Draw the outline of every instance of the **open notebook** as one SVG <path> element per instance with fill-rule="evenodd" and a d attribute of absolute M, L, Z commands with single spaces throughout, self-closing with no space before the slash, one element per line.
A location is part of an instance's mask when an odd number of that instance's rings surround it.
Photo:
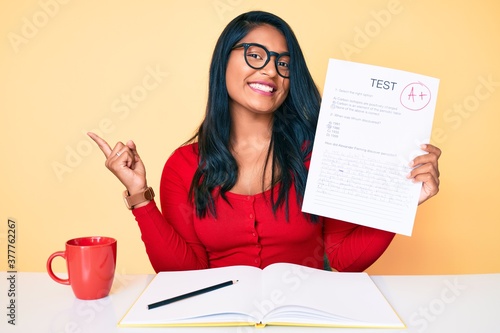
<path fill-rule="evenodd" d="M 294 264 L 281 263 L 271 265 L 263 269 L 247 266 L 234 266 L 202 270 L 158 273 L 141 295 L 131 307 L 119 323 L 119 327 L 204 326 L 251 325 L 261 326 L 272 325 L 391 328 L 404 328 L 405 326 L 369 276 L 365 273 L 339 273 L 310 268 Z M 228 280 L 239 280 L 235 284 L 213 291 L 149 310 L 147 305 L 166 299 L 221 283 Z"/>

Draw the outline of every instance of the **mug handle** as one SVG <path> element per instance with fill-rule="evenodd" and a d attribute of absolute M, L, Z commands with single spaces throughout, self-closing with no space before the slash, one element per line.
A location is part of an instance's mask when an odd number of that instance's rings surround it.
<path fill-rule="evenodd" d="M 53 280 L 61 284 L 68 285 L 70 285 L 69 276 L 68 279 L 62 279 L 56 276 L 53 271 L 52 268 L 52 262 L 54 258 L 58 257 L 62 257 L 66 259 L 65 251 L 57 251 L 50 256 L 47 261 L 46 267 L 49 275 Z"/>

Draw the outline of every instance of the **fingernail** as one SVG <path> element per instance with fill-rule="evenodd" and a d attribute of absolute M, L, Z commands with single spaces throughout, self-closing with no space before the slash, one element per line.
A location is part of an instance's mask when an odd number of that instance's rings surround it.
<path fill-rule="evenodd" d="M 427 148 L 427 144 L 421 144 L 420 147 L 422 149 L 426 149 Z"/>

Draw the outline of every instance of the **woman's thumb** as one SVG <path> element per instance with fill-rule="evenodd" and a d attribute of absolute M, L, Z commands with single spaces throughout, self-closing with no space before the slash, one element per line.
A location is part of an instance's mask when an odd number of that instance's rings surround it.
<path fill-rule="evenodd" d="M 137 149 L 135 143 L 131 140 L 129 140 L 126 144 L 126 146 L 130 148 L 133 153 L 138 156 Z"/>

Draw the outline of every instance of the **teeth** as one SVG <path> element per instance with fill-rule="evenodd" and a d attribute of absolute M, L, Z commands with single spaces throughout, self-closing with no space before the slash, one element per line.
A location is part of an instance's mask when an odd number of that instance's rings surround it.
<path fill-rule="evenodd" d="M 251 83 L 250 85 L 252 88 L 267 92 L 272 92 L 274 89 L 271 87 L 263 84 L 257 83 Z"/>

